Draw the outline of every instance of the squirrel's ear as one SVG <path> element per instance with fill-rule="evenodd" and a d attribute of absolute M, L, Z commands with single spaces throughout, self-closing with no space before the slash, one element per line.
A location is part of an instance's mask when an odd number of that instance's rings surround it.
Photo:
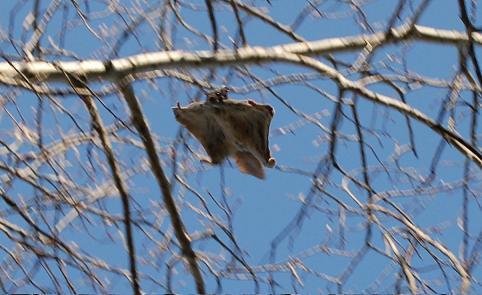
<path fill-rule="evenodd" d="M 252 175 L 258 178 L 263 179 L 265 178 L 265 175 L 263 167 L 261 162 L 249 152 L 245 151 L 241 151 L 236 153 L 234 157 L 237 165 L 240 171 L 244 173 Z"/>

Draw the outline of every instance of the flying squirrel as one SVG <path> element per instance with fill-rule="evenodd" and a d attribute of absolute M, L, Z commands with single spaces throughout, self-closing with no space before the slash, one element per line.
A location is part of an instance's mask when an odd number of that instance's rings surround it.
<path fill-rule="evenodd" d="M 210 158 L 202 160 L 213 165 L 221 164 L 228 157 L 233 158 L 241 172 L 252 175 L 261 179 L 265 178 L 264 166 L 271 168 L 277 163 L 270 153 L 268 140 L 269 126 L 274 115 L 274 109 L 269 105 L 259 104 L 252 100 L 232 100 L 227 97 L 229 88 L 225 87 L 206 94 L 206 102 L 194 102 L 182 108 L 178 102 L 177 106 L 172 108 L 177 121 L 185 127 L 203 146 Z"/>

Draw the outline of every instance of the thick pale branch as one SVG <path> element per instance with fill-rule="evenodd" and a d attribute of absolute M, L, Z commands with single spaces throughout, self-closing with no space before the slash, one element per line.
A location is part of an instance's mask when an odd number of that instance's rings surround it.
<path fill-rule="evenodd" d="M 17 81 L 22 81 L 24 76 L 41 81 L 65 81 L 65 73 L 76 75 L 88 79 L 106 79 L 115 80 L 126 75 L 164 68 L 185 67 L 205 67 L 219 65 L 250 63 L 266 63 L 277 60 L 273 53 L 281 54 L 285 53 L 309 55 L 316 55 L 356 50 L 364 47 L 368 44 L 375 45 L 399 42 L 404 40 L 421 41 L 457 45 L 470 43 L 469 38 L 465 32 L 436 29 L 417 25 L 412 27 L 404 26 L 392 29 L 390 35 L 384 32 L 346 37 L 325 39 L 309 42 L 294 43 L 265 48 L 261 47 L 247 47 L 236 50 L 220 50 L 215 53 L 211 51 L 198 51 L 194 52 L 176 51 L 155 52 L 141 54 L 119 59 L 102 61 L 98 60 L 72 61 L 66 62 L 45 62 L 41 61 L 29 62 L 6 62 L 0 63 L 0 83 L 13 83 Z M 482 45 L 482 34 L 473 32 L 472 39 L 475 44 Z"/>

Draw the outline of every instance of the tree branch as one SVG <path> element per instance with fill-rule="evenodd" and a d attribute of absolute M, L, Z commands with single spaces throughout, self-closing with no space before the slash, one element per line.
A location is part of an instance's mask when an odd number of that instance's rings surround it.
<path fill-rule="evenodd" d="M 421 41 L 444 44 L 461 45 L 467 45 L 470 41 L 466 32 L 437 29 L 429 27 L 415 25 L 411 27 L 403 26 L 389 30 L 391 34 L 383 32 L 346 37 L 324 39 L 310 42 L 292 43 L 271 47 L 247 47 L 236 50 L 220 50 L 216 53 L 208 50 L 191 52 L 181 51 L 166 51 L 146 53 L 106 61 L 94 60 L 55 62 L 36 61 L 32 62 L 9 61 L 0 63 L 0 83 L 11 83 L 21 79 L 21 74 L 40 81 L 65 81 L 65 73 L 81 76 L 87 79 L 100 79 L 115 80 L 126 75 L 160 69 L 182 67 L 190 67 L 195 68 L 235 64 L 258 63 L 267 63 L 277 60 L 275 53 L 279 54 L 286 53 L 313 55 L 351 51 L 363 48 L 368 44 L 372 45 L 397 43 L 404 40 Z M 482 33 L 471 32 L 473 44 L 482 45 Z"/>
<path fill-rule="evenodd" d="M 140 295 L 141 291 L 138 276 L 136 265 L 136 255 L 131 220 L 131 216 L 129 200 L 130 197 L 128 191 L 127 186 L 122 178 L 121 172 L 116 160 L 111 142 L 105 128 L 92 95 L 80 95 L 91 117 L 93 129 L 98 133 L 110 168 L 115 185 L 121 197 L 123 209 L 127 246 L 129 257 L 129 263 L 134 294 Z M 81 88 L 86 89 L 85 84 L 75 77 L 70 77 L 73 89 Z"/>
<path fill-rule="evenodd" d="M 191 242 L 180 216 L 177 210 L 175 202 L 172 196 L 169 183 L 164 173 L 158 156 L 155 148 L 155 144 L 144 116 L 140 105 L 130 84 L 119 82 L 119 88 L 130 109 L 131 113 L 132 121 L 136 128 L 143 142 L 150 164 L 152 170 L 162 192 L 163 198 L 166 208 L 169 213 L 174 230 L 181 247 L 182 253 L 188 263 L 196 284 L 197 292 L 201 294 L 205 294 L 204 282 L 198 265 L 196 261 L 196 255 L 191 246 Z"/>

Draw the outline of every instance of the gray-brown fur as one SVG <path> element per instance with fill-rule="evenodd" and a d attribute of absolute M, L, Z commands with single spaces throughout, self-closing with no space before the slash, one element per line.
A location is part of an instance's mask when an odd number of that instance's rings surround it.
<path fill-rule="evenodd" d="M 211 159 L 211 164 L 218 164 L 228 157 L 233 157 L 242 172 L 250 174 L 260 178 L 264 178 L 263 166 L 274 167 L 275 161 L 270 155 L 268 139 L 269 126 L 274 113 L 273 108 L 268 105 L 262 105 L 250 100 L 239 101 L 225 99 L 220 103 L 213 103 L 208 100 L 204 103 L 194 102 L 185 107 L 176 106 L 173 110 L 177 121 L 187 128 L 201 143 Z"/>

